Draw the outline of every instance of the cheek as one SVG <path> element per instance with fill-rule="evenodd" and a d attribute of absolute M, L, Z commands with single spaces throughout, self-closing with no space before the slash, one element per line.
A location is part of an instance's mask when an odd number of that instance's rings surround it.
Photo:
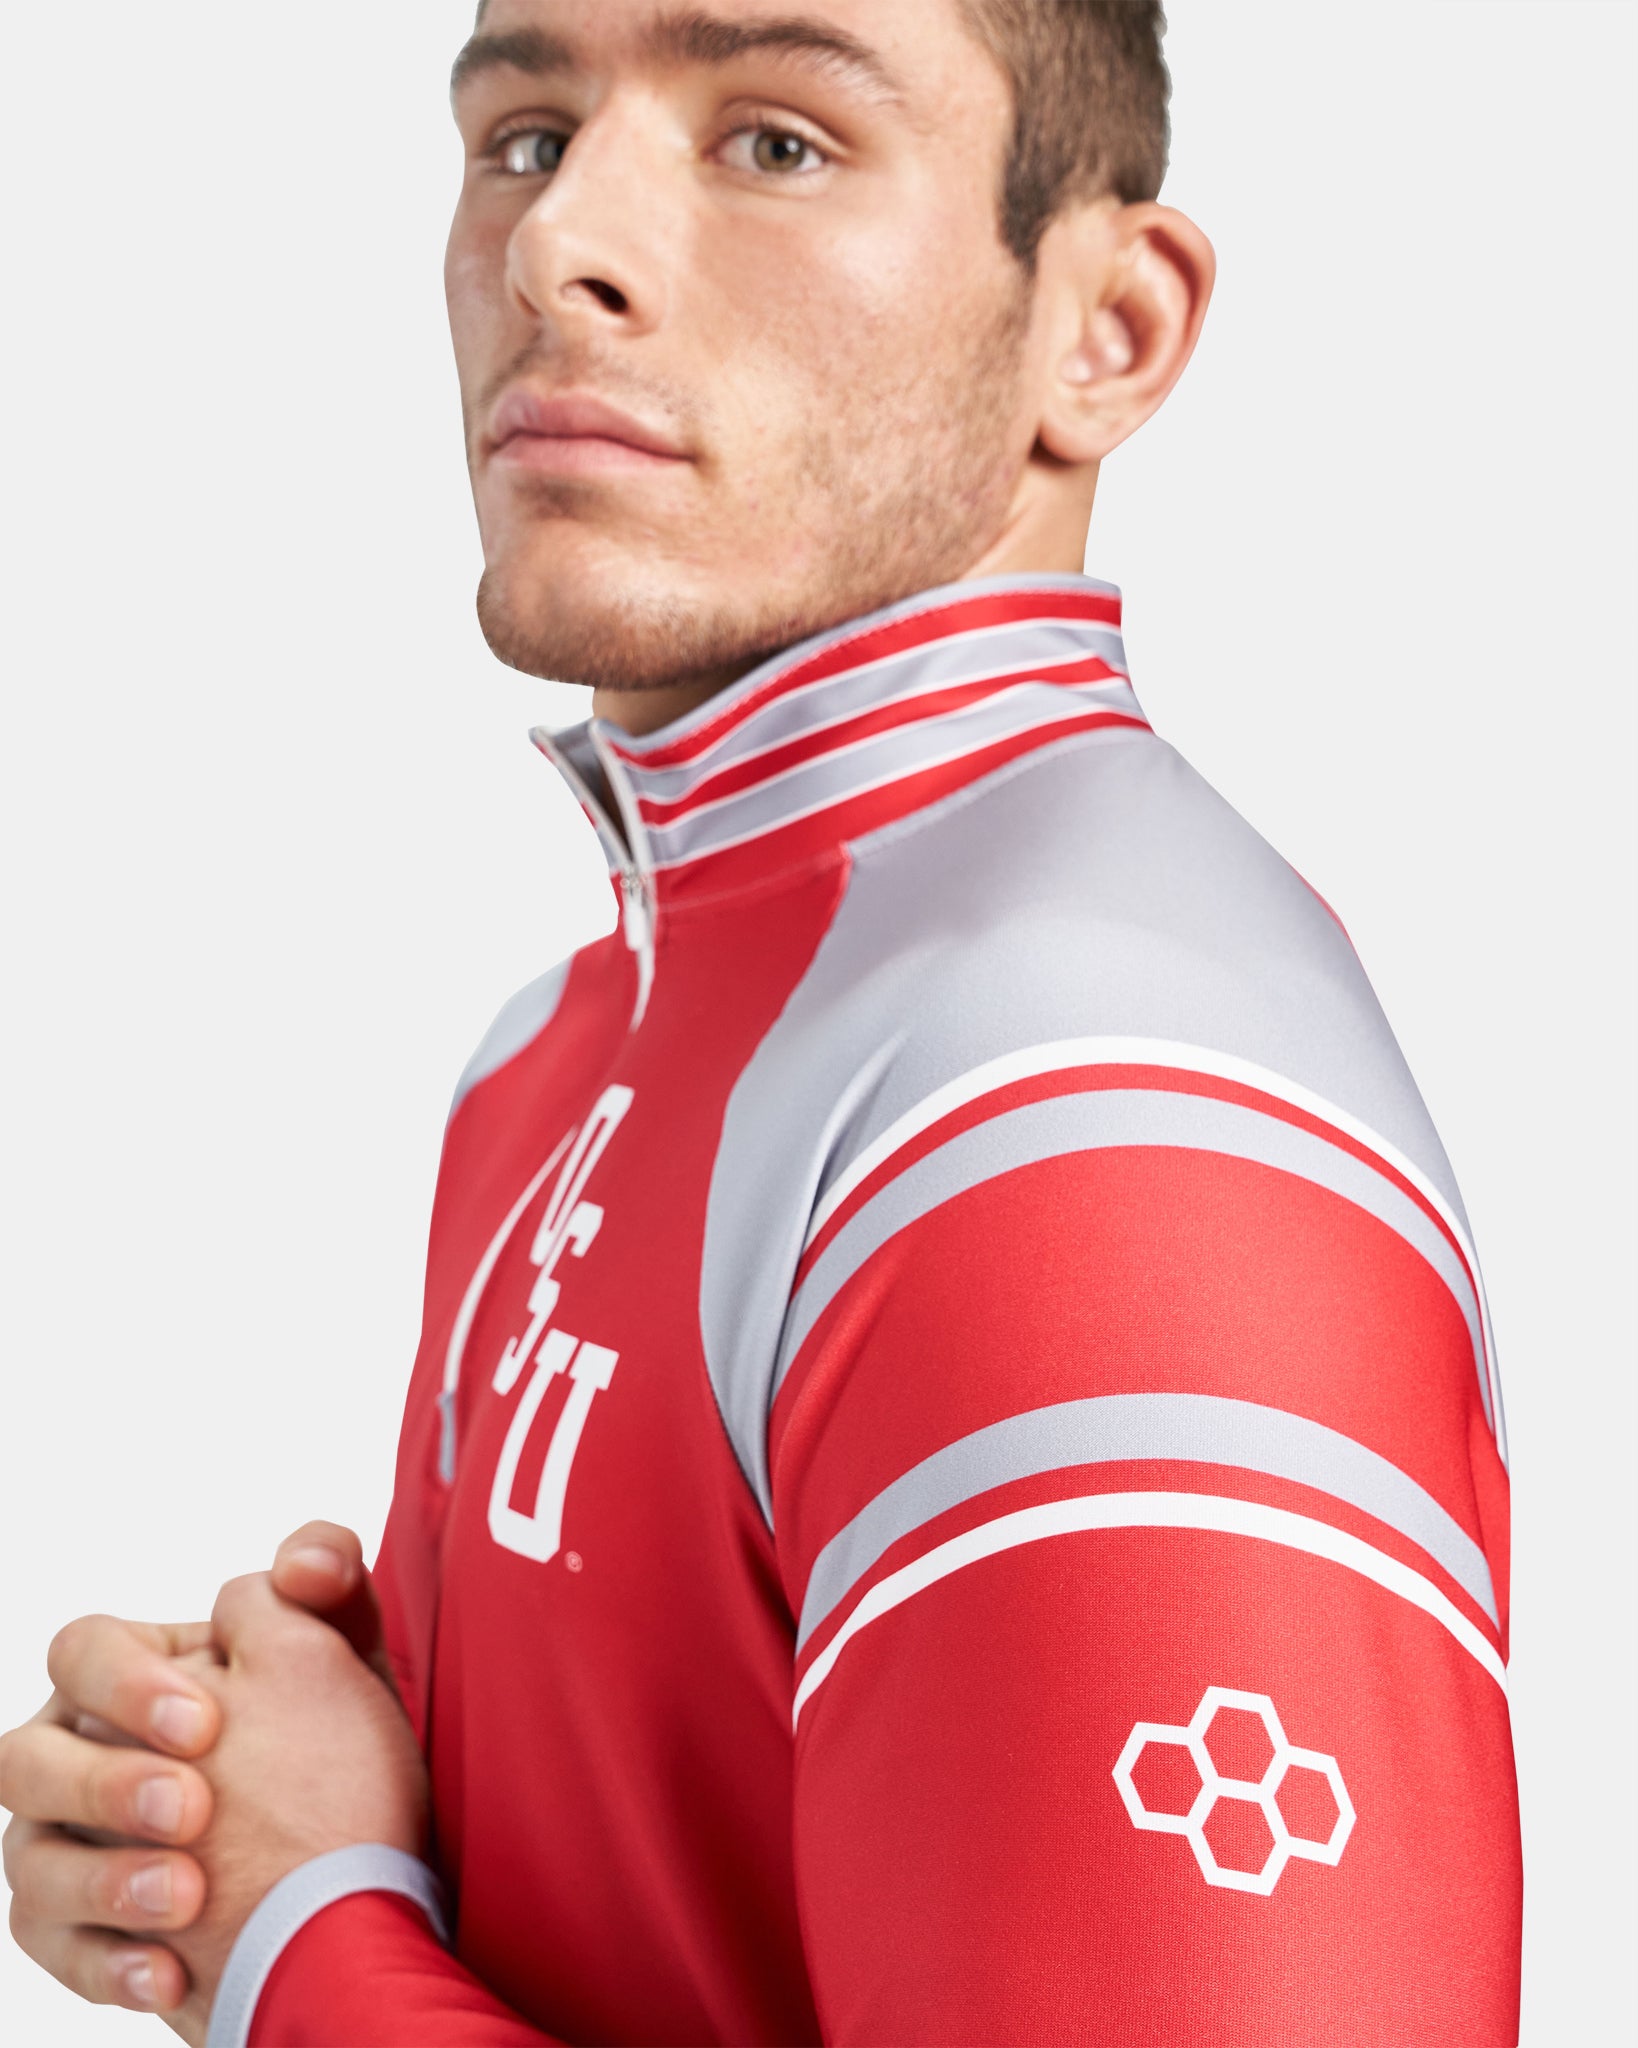
<path fill-rule="evenodd" d="M 771 431 L 802 439 L 853 421 L 878 420 L 889 404 L 900 407 L 926 376 L 930 354 L 959 349 L 959 334 L 970 329 L 971 286 L 965 292 L 967 308 L 955 312 L 949 265 L 938 253 L 937 238 L 920 238 L 893 226 L 856 230 L 844 223 L 825 232 L 805 233 L 776 228 L 763 234 L 741 234 L 695 271 L 696 305 L 722 413 L 738 416 L 762 438 Z"/>
<path fill-rule="evenodd" d="M 444 284 L 451 331 L 463 384 L 474 374 L 481 374 L 483 365 L 474 359 L 486 336 L 491 334 L 505 317 L 506 293 L 507 230 L 503 225 L 471 220 L 458 212 L 445 251 Z"/>

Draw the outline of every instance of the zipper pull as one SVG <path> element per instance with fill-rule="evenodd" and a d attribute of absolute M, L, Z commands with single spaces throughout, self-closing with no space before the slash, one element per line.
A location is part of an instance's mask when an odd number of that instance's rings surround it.
<path fill-rule="evenodd" d="M 623 928 L 627 946 L 634 952 L 645 953 L 652 944 L 652 916 L 640 873 L 633 867 L 622 867 L 620 876 L 623 901 Z"/>
<path fill-rule="evenodd" d="M 640 872 L 632 867 L 622 867 L 623 929 L 628 948 L 636 955 L 638 972 L 637 1001 L 629 1029 L 636 1030 L 646 1013 L 653 982 L 655 962 L 654 908 Z"/>

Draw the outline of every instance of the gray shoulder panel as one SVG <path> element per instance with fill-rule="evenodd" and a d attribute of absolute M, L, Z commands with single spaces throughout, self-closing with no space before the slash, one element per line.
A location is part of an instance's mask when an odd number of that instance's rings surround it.
<path fill-rule="evenodd" d="M 536 1038 L 556 1013 L 572 962 L 572 955 L 511 997 L 502 1008 L 462 1074 L 450 1106 L 450 1117 L 472 1088 L 498 1070 Z"/>
<path fill-rule="evenodd" d="M 861 1155 L 919 1103 L 990 1061 L 1061 1041 L 1102 1037 L 1166 1041 L 1258 1066 L 1337 1107 L 1409 1159 L 1461 1218 L 1460 1197 L 1436 1134 L 1351 944 L 1314 892 L 1174 751 L 1148 733 L 1104 733 L 1064 740 L 855 845 L 848 891 L 808 971 L 737 1083 L 727 1109 L 708 1205 L 700 1310 L 706 1356 L 730 1437 L 766 1513 L 770 1513 L 765 1433 L 794 1274 L 814 1206 Z"/>

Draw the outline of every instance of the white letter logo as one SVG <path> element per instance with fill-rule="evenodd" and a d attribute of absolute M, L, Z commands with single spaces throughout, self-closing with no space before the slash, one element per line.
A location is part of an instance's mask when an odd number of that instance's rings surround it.
<path fill-rule="evenodd" d="M 549 1326 L 562 1290 L 554 1270 L 566 1250 L 582 1258 L 600 1231 L 604 1215 L 601 1206 L 581 1198 L 588 1179 L 634 1099 L 632 1089 L 613 1085 L 602 1095 L 572 1146 L 542 1218 L 529 1256 L 539 1272 L 528 1299 L 531 1322 L 522 1337 L 509 1340 L 494 1371 L 493 1386 L 500 1395 L 510 1393 L 533 1356 L 535 1368 L 507 1432 L 494 1477 L 488 1512 L 489 1529 L 496 1543 L 535 1562 L 549 1561 L 560 1548 L 564 1502 L 571 1468 L 594 1396 L 609 1387 L 619 1354 Z M 547 1450 L 532 1511 L 524 1514 L 511 1506 L 511 1495 L 525 1444 L 551 1381 L 566 1370 L 571 1386 Z"/>

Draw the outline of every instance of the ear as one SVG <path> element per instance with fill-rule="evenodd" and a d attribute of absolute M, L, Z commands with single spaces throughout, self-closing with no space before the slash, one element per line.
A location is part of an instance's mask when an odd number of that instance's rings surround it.
<path fill-rule="evenodd" d="M 1187 364 L 1199 335 L 1215 278 L 1215 254 L 1205 234 L 1183 214 L 1154 202 L 1124 205 L 1106 199 L 1067 211 L 1051 224 L 1042 240 L 1038 280 L 1048 343 L 1039 443 L 1043 453 L 1075 467 L 1099 461 L 1133 433 L 1163 403 Z"/>

